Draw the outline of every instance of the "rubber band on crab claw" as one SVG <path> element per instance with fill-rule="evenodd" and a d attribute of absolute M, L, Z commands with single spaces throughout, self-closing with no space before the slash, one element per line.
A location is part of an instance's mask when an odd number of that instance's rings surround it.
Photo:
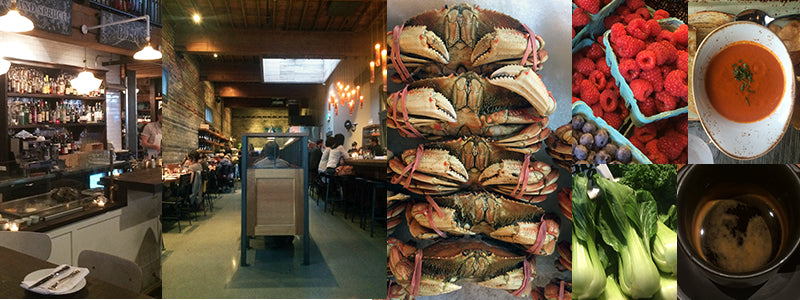
<path fill-rule="evenodd" d="M 524 29 L 528 32 L 527 43 L 526 49 L 520 64 L 521 66 L 525 66 L 528 58 L 530 54 L 538 49 L 538 42 L 536 36 L 533 32 L 527 25 L 523 24 Z M 538 62 L 538 53 L 533 53 L 533 69 L 537 68 Z"/>
<path fill-rule="evenodd" d="M 444 218 L 444 213 L 438 205 L 433 199 L 430 195 L 424 195 L 429 204 L 428 208 L 426 212 L 430 226 L 439 236 L 443 238 L 447 238 L 447 236 L 444 232 L 437 228 L 433 219 L 433 214 L 436 213 L 438 218 Z"/>
<path fill-rule="evenodd" d="M 406 83 L 410 83 L 414 81 L 412 77 L 400 58 L 400 51 L 399 38 L 403 29 L 404 25 L 398 25 L 393 28 L 392 32 L 386 34 L 393 34 L 393 50 L 390 55 L 391 60 L 395 67 L 402 81 Z"/>
<path fill-rule="evenodd" d="M 395 109 L 392 110 L 392 119 L 396 121 L 397 107 L 402 107 L 402 112 L 404 123 L 408 128 L 410 130 L 406 130 L 402 124 L 398 124 L 397 128 L 407 136 L 413 136 L 419 138 L 424 138 L 424 136 L 412 126 L 408 116 L 408 112 L 406 106 L 406 97 L 408 93 L 408 84 L 402 90 L 395 93 L 396 97 L 394 97 L 394 105 Z M 398 101 L 400 101 L 400 106 L 398 106 Z"/>
<path fill-rule="evenodd" d="M 511 294 L 518 297 L 522 296 L 525 291 L 530 283 L 531 271 L 531 265 L 528 259 L 523 260 L 523 274 L 524 272 L 523 282 L 519 289 L 518 289 L 513 292 L 511 292 Z"/>
<path fill-rule="evenodd" d="M 536 241 L 532 247 L 528 249 L 528 253 L 539 254 L 543 246 L 546 237 L 547 225 L 546 220 L 542 217 L 540 224 L 541 224 L 539 228 Z"/>
<path fill-rule="evenodd" d="M 412 297 L 417 297 L 419 293 L 420 284 L 421 280 L 422 258 L 422 249 L 417 249 L 415 256 L 415 262 L 414 269 L 410 286 L 410 292 Z"/>
<path fill-rule="evenodd" d="M 404 188 L 409 188 L 413 175 L 417 168 L 420 163 L 424 151 L 424 147 L 421 143 L 417 148 L 417 150 L 414 162 L 406 167 L 399 176 L 393 177 L 391 181 L 392 184 L 399 184 L 404 176 L 408 176 L 408 179 L 403 185 Z"/>
<path fill-rule="evenodd" d="M 529 172 L 530 160 L 531 154 L 525 154 L 523 163 L 520 174 L 518 183 L 514 190 L 512 191 L 511 196 L 518 200 L 522 198 L 527 189 L 528 185 L 528 181 L 530 170 Z M 520 186 L 522 188 L 520 191 Z M 517 194 L 518 189 L 519 193 Z"/>
<path fill-rule="evenodd" d="M 565 287 L 565 283 L 562 279 L 562 281 L 560 281 L 560 285 L 558 297 L 558 300 L 563 300 L 564 298 Z"/>

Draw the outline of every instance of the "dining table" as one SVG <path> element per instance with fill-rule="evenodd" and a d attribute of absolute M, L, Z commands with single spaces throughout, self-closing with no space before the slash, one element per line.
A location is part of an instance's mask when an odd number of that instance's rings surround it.
<path fill-rule="evenodd" d="M 75 293 L 63 295 L 42 295 L 25 290 L 20 285 L 25 276 L 37 270 L 53 268 L 59 266 L 41 259 L 0 246 L 0 286 L 0 298 L 12 299 L 31 298 L 122 298 L 130 299 L 137 298 L 151 298 L 149 296 L 131 291 L 94 278 L 86 277 L 86 286 Z"/>

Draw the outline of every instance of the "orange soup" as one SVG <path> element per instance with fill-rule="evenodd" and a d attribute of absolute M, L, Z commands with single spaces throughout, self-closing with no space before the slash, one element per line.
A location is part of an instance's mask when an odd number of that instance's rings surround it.
<path fill-rule="evenodd" d="M 765 118 L 775 110 L 781 100 L 784 90 L 784 80 L 783 71 L 778 59 L 770 50 L 756 43 L 749 41 L 741 41 L 729 45 L 712 58 L 706 72 L 705 88 L 710 102 L 714 109 L 724 117 L 732 121 L 743 123 L 755 122 Z"/>

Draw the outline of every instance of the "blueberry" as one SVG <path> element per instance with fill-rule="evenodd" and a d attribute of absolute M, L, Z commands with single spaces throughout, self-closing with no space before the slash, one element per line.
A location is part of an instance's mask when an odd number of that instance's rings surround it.
<path fill-rule="evenodd" d="M 598 164 L 606 164 L 609 160 L 610 162 L 611 158 L 610 155 L 606 152 L 602 150 L 595 155 L 595 163 Z"/>
<path fill-rule="evenodd" d="M 621 148 L 620 146 L 616 153 L 616 156 L 619 161 L 623 163 L 627 163 L 631 162 L 632 155 L 631 150 L 628 146 L 622 146 Z"/>
<path fill-rule="evenodd" d="M 616 145 L 612 143 L 608 143 L 602 150 L 605 150 L 607 153 L 612 154 L 616 154 L 618 149 L 617 145 Z"/>
<path fill-rule="evenodd" d="M 579 160 L 585 160 L 588 156 L 588 152 L 589 152 L 585 146 L 583 145 L 579 145 L 575 147 L 573 151 L 573 155 Z"/>
<path fill-rule="evenodd" d="M 582 115 L 574 115 L 572 119 L 572 129 L 575 130 L 581 130 L 584 125 L 585 121 Z"/>
<path fill-rule="evenodd" d="M 586 146 L 587 148 L 591 148 L 594 141 L 594 137 L 589 133 L 585 133 L 583 134 L 582 134 L 579 140 L 579 144 L 582 145 Z"/>
<path fill-rule="evenodd" d="M 596 128 L 595 124 L 589 122 L 585 122 L 581 130 L 585 133 L 595 133 L 593 132 L 597 129 Z"/>
<path fill-rule="evenodd" d="M 595 144 L 598 148 L 602 148 L 606 146 L 608 143 L 609 139 L 609 135 L 607 130 L 603 129 L 599 129 L 596 133 L 594 139 Z"/>

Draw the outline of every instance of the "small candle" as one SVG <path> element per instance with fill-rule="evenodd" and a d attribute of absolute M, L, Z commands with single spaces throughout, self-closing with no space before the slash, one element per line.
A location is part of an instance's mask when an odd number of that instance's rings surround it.
<path fill-rule="evenodd" d="M 387 50 L 385 49 L 381 51 L 381 60 L 384 65 L 384 67 L 387 61 Z"/>
<path fill-rule="evenodd" d="M 101 200 L 100 199 L 97 203 L 98 207 L 104 207 L 105 203 L 105 201 Z"/>
<path fill-rule="evenodd" d="M 10 223 L 9 227 L 9 231 L 11 231 L 15 232 L 19 230 L 18 224 L 15 222 L 11 222 L 13 223 Z"/>
<path fill-rule="evenodd" d="M 376 66 L 380 66 L 381 64 L 381 48 L 379 43 L 376 43 L 375 46 L 375 54 Z M 385 49 L 384 51 L 384 56 L 385 54 Z"/>
<path fill-rule="evenodd" d="M 375 62 L 374 61 L 370 61 L 370 83 L 374 83 Z"/>

